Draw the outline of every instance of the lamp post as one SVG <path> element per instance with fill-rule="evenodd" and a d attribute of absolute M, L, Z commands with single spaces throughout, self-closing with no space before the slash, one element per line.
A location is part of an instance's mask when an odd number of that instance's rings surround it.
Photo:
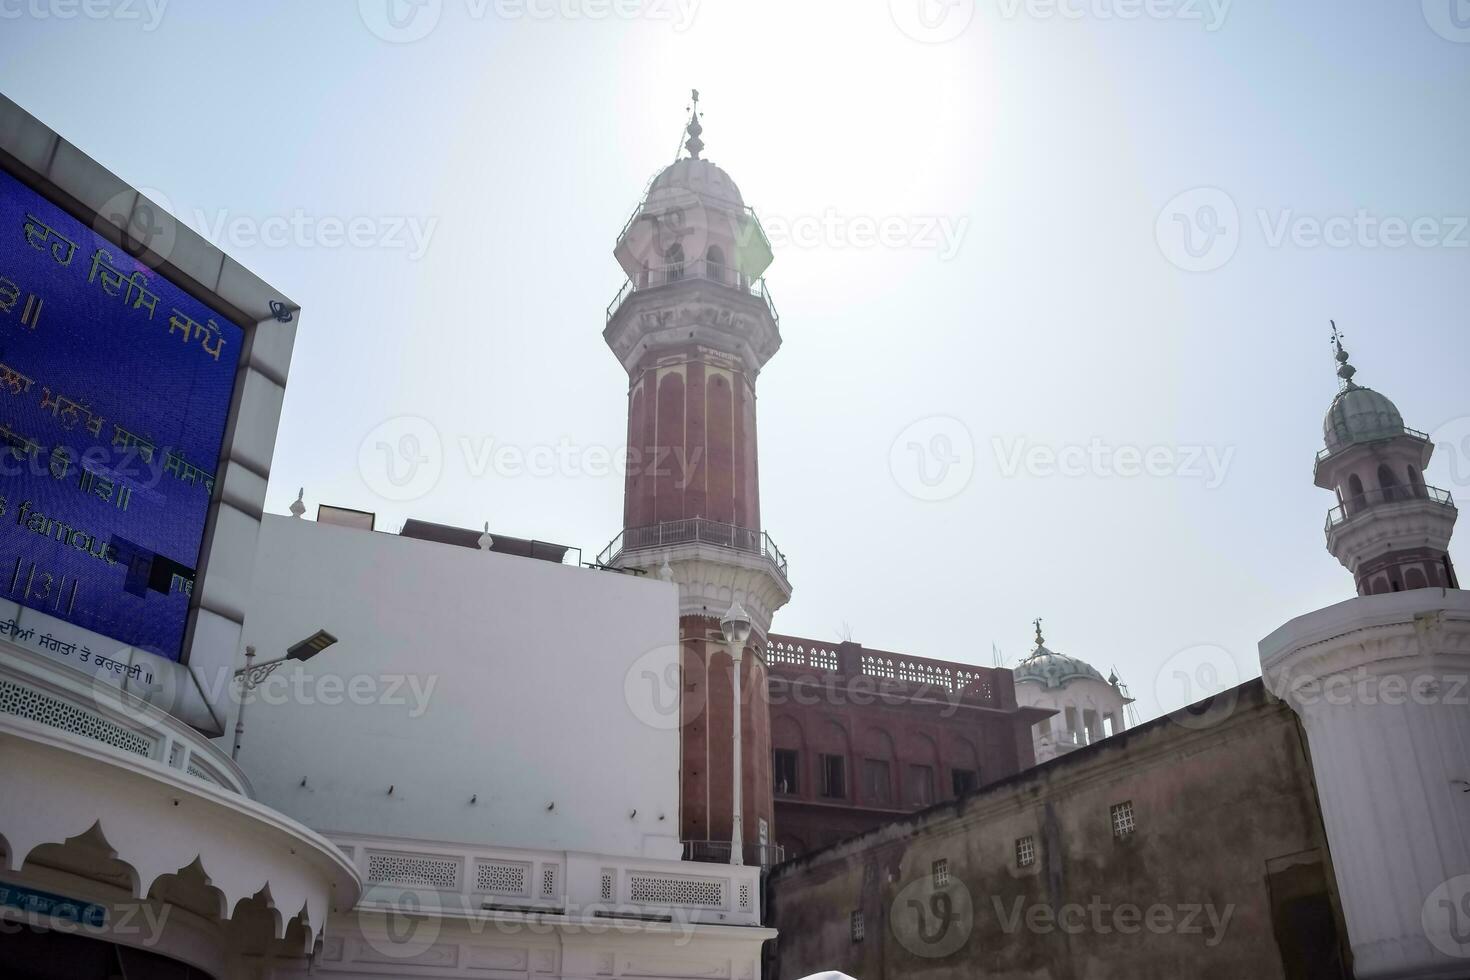
<path fill-rule="evenodd" d="M 232 760 L 238 759 L 244 727 L 243 716 L 248 694 L 256 689 L 276 668 L 289 661 L 306 661 L 337 642 L 337 638 L 325 630 L 319 631 L 289 647 L 285 656 L 258 665 L 254 664 L 255 650 L 254 645 L 246 645 L 246 667 L 234 672 L 233 679 L 240 682 L 241 699 L 234 732 L 234 739 L 231 756 Z"/>
<path fill-rule="evenodd" d="M 719 623 L 732 659 L 733 674 L 732 679 L 734 712 L 733 717 L 733 759 L 732 763 L 733 783 L 733 812 L 731 842 L 731 865 L 743 865 L 742 805 L 741 700 L 741 665 L 744 647 L 751 631 L 751 623 L 749 615 L 739 603 L 735 601 Z"/>

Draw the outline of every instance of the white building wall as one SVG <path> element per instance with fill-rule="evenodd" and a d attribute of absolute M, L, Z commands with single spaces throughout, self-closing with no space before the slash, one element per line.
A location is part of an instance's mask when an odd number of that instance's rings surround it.
<path fill-rule="evenodd" d="M 678 858 L 678 711 L 660 715 L 655 695 L 677 676 L 678 590 L 665 582 L 268 515 L 261 531 L 246 637 L 262 662 L 279 656 L 289 644 L 323 627 L 340 641 L 308 663 L 283 665 L 246 709 L 241 763 L 262 801 L 320 831 L 661 858 Z"/>

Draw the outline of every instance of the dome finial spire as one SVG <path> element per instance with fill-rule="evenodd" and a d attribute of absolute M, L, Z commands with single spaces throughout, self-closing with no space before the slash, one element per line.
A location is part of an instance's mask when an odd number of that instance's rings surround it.
<path fill-rule="evenodd" d="M 1335 358 L 1339 365 L 1336 372 L 1339 378 L 1343 381 L 1345 389 L 1352 389 L 1357 387 L 1353 380 L 1356 370 L 1349 362 L 1349 354 L 1342 346 L 1342 335 L 1335 324 L 1335 320 L 1331 320 L 1333 343 L 1336 351 Z"/>
<path fill-rule="evenodd" d="M 1044 640 L 1042 632 L 1042 622 L 1041 618 L 1037 618 L 1034 622 L 1035 630 L 1035 637 L 1037 648 L 1040 649 L 1044 644 Z"/>
<path fill-rule="evenodd" d="M 703 130 L 702 124 L 700 123 L 698 105 L 700 97 L 697 89 L 693 89 L 691 94 L 692 102 L 690 120 L 686 128 L 689 138 L 684 144 L 690 154 L 691 159 L 698 160 L 705 145 L 700 137 Z"/>

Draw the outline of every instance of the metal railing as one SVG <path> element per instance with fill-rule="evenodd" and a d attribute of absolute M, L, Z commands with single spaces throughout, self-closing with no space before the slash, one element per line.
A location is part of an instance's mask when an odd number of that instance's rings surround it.
<path fill-rule="evenodd" d="M 701 840 L 686 840 L 682 842 L 684 848 L 683 859 L 688 861 L 723 864 L 729 864 L 733 844 L 728 840 L 721 841 Z M 745 864 L 750 866 L 769 867 L 782 863 L 785 859 L 784 849 L 783 845 L 754 843 L 742 845 L 742 856 Z"/>
<path fill-rule="evenodd" d="M 762 556 L 772 563 L 784 577 L 788 571 L 786 558 L 766 532 L 701 518 L 694 518 L 626 529 L 613 539 L 598 557 L 598 565 L 610 565 L 623 553 L 694 543 L 701 543 Z"/>
<path fill-rule="evenodd" d="M 1328 512 L 1326 526 L 1328 530 L 1343 524 L 1360 515 L 1384 505 L 1417 501 L 1426 501 L 1453 509 L 1456 505 L 1450 492 L 1438 488 L 1419 485 L 1400 485 L 1368 491 L 1350 498 Z"/>
<path fill-rule="evenodd" d="M 1428 442 L 1430 437 L 1427 433 L 1404 426 L 1397 429 L 1386 429 L 1378 438 L 1387 439 L 1402 435 Z M 1336 450 L 1325 448 L 1317 453 L 1316 461 L 1320 462 L 1337 452 L 1348 447 L 1342 447 Z"/>
<path fill-rule="evenodd" d="M 774 323 L 779 327 L 779 316 L 763 277 L 745 275 L 732 267 L 715 263 L 703 258 L 697 258 L 644 270 L 635 278 L 626 281 L 606 310 L 606 318 L 609 323 L 625 301 L 634 293 L 692 280 L 711 282 L 763 300 Z"/>

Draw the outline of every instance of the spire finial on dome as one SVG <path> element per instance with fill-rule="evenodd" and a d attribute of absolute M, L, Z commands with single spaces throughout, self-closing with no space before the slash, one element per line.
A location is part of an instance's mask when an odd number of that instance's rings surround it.
<path fill-rule="evenodd" d="M 691 159 L 698 160 L 705 145 L 701 138 L 703 128 L 699 120 L 699 114 L 698 105 L 700 96 L 697 89 L 693 89 L 691 94 L 692 102 L 690 120 L 686 128 L 689 138 L 684 145 L 689 151 Z"/>
<path fill-rule="evenodd" d="M 1339 378 L 1343 381 L 1345 389 L 1352 389 L 1357 387 L 1353 380 L 1356 370 L 1349 362 L 1349 353 L 1342 347 L 1342 335 L 1335 324 L 1335 320 L 1329 320 L 1332 328 L 1333 343 L 1336 351 L 1335 358 L 1339 365 L 1336 372 Z"/>
<path fill-rule="evenodd" d="M 1036 643 L 1038 649 L 1044 646 L 1044 640 L 1042 632 L 1042 622 L 1041 618 L 1037 618 L 1034 623 L 1036 633 L 1035 637 Z"/>

